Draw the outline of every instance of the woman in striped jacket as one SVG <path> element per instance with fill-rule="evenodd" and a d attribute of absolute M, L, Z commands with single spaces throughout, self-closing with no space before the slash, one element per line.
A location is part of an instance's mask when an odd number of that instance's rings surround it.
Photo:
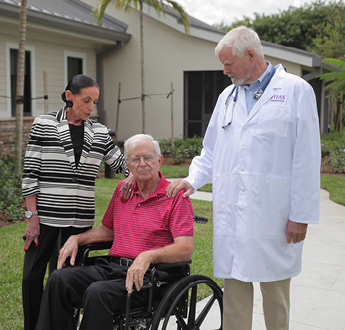
<path fill-rule="evenodd" d="M 22 190 L 26 200 L 28 224 L 24 236 L 24 247 L 25 255 L 22 287 L 25 330 L 34 330 L 37 321 L 43 289 L 43 281 L 47 264 L 53 252 L 59 233 L 62 245 L 69 236 L 83 232 L 91 228 L 94 224 L 95 204 L 94 198 L 95 190 L 95 181 L 102 158 L 116 172 L 121 172 L 127 177 L 129 173 L 124 157 L 108 133 L 107 128 L 99 123 L 89 119 L 99 96 L 99 87 L 93 79 L 85 75 L 77 75 L 71 79 L 61 97 L 67 105 L 58 112 L 41 115 L 36 118 L 31 129 L 29 142 L 27 147 L 24 164 Z M 132 174 L 125 181 L 126 188 L 123 198 L 127 198 L 132 194 L 130 189 L 135 184 Z"/>

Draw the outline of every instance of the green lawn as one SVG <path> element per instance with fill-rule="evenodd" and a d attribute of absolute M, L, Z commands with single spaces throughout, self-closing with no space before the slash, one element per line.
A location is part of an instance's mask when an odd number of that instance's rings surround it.
<path fill-rule="evenodd" d="M 330 194 L 330 199 L 334 202 L 345 206 L 345 176 L 335 175 L 321 175 L 321 188 L 327 190 Z"/>
<path fill-rule="evenodd" d="M 16 330 L 23 329 L 23 320 L 21 294 L 21 286 L 23 259 L 24 255 L 22 237 L 25 230 L 26 224 L 20 223 L 0 228 L 0 291 L 1 289 L 0 302 L 1 309 L 0 318 L 0 330 Z M 191 266 L 193 273 L 199 273 L 212 277 L 212 202 L 198 201 L 192 200 L 194 214 L 207 217 L 209 220 L 206 225 L 199 224 L 195 224 L 195 232 L 193 262 Z M 96 225 L 99 225 L 111 197 L 119 179 L 112 180 L 108 179 L 98 179 L 96 183 Z M 329 191 L 331 199 L 336 202 L 345 205 L 345 177 L 332 175 L 321 175 L 321 187 Z M 185 177 L 188 173 L 188 168 L 181 167 L 181 170 L 176 177 Z M 163 173 L 167 178 L 171 169 L 163 167 L 162 166 Z M 206 188 L 209 192 L 213 187 L 209 183 Z M 223 281 L 219 279 L 215 280 L 222 286 Z M 208 291 L 203 294 L 207 295 Z"/>
<path fill-rule="evenodd" d="M 1 289 L 0 301 L 1 311 L 0 316 L 0 330 L 16 330 L 23 329 L 23 319 L 21 289 L 22 270 L 24 254 L 22 237 L 26 227 L 26 223 L 19 223 L 0 228 L 0 291 Z M 195 214 L 207 217 L 209 221 L 206 225 L 200 224 L 195 224 L 195 244 L 193 256 L 193 262 L 191 266 L 192 273 L 201 273 L 206 275 L 212 277 L 212 203 L 208 202 L 192 201 Z M 99 225 L 115 188 L 119 180 L 103 179 L 98 179 L 96 182 L 96 225 Z M 221 286 L 223 281 L 218 279 L 217 281 Z M 204 292 L 202 296 L 206 296 L 210 292 Z"/>

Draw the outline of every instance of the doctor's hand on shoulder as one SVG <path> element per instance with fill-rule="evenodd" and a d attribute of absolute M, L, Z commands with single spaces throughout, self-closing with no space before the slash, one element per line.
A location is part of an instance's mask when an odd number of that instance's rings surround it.
<path fill-rule="evenodd" d="M 185 198 L 191 195 L 194 191 L 194 189 L 190 183 L 182 179 L 176 179 L 178 180 L 174 180 L 171 184 L 170 183 L 166 190 L 166 196 L 170 198 L 171 197 L 175 197 L 179 190 L 184 189 L 187 191 L 183 194 L 183 198 Z"/>
<path fill-rule="evenodd" d="M 287 243 L 298 243 L 304 240 L 306 236 L 308 224 L 294 222 L 290 220 L 288 220 L 287 229 L 287 233 L 286 240 L 287 238 Z"/>

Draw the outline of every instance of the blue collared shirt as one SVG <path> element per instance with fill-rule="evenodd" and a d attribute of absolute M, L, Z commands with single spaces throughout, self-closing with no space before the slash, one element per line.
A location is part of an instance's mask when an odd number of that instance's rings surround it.
<path fill-rule="evenodd" d="M 245 92 L 247 109 L 248 113 L 249 114 L 252 109 L 254 105 L 257 101 L 258 99 L 254 97 L 254 94 L 262 89 L 262 85 L 263 87 L 269 78 L 270 79 L 273 69 L 273 67 L 271 63 L 267 61 L 268 66 L 266 70 L 260 78 L 250 84 L 249 86 L 245 85 L 241 86 L 244 88 Z"/>

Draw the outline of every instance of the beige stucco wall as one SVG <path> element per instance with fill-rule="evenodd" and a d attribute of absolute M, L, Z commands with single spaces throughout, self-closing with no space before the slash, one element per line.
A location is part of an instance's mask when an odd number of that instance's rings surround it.
<path fill-rule="evenodd" d="M 187 36 L 144 14 L 145 87 L 146 94 L 160 94 L 165 93 L 165 95 L 146 98 L 146 133 L 151 134 L 158 139 L 171 137 L 171 99 L 165 97 L 170 91 L 172 81 L 174 88 L 173 102 L 174 114 L 174 137 L 183 137 L 183 71 L 200 70 L 222 70 L 221 66 L 214 54 L 215 43 Z M 107 126 L 116 129 L 116 121 L 118 90 L 119 82 L 121 82 L 121 99 L 136 97 L 140 97 L 141 93 L 140 74 L 140 64 L 139 13 L 133 9 L 128 14 L 123 10 L 115 10 L 114 5 L 110 4 L 107 13 L 129 25 L 127 32 L 132 35 L 130 41 L 120 50 L 116 51 L 105 59 L 104 64 L 105 70 L 104 74 L 105 80 L 105 86 L 103 92 L 105 96 L 105 108 L 107 112 Z M 120 105 L 119 125 L 117 135 L 119 140 L 123 140 L 134 134 L 142 132 L 141 100 L 123 101 Z M 92 5 L 94 1 L 86 1 Z"/>
<path fill-rule="evenodd" d="M 34 25 L 29 25 L 27 30 L 26 49 L 31 51 L 32 98 L 44 96 L 43 70 L 47 73 L 48 96 L 48 111 L 55 111 L 60 109 L 63 105 L 60 96 L 66 85 L 66 64 L 65 62 L 66 54 L 80 54 L 86 60 L 85 73 L 93 77 L 96 77 L 96 49 L 89 43 L 71 38 L 61 37 L 55 31 L 43 32 Z M 9 96 L 9 73 L 6 69 L 9 65 L 9 48 L 18 48 L 18 23 L 14 20 L 8 19 L 4 21 L 0 19 L 0 27 L 1 31 L 0 38 L 0 77 L 0 95 L 5 96 Z M 9 100 L 0 96 L 0 118 L 7 118 L 11 117 L 11 110 Z M 44 112 L 44 103 L 43 99 L 32 100 L 32 115 L 36 116 Z"/>
<path fill-rule="evenodd" d="M 265 56 L 265 59 L 270 62 L 275 66 L 275 65 L 282 64 L 282 65 L 288 73 L 294 74 L 300 76 L 301 76 L 302 72 L 301 71 L 301 66 L 295 63 L 290 62 L 282 60 L 268 56 Z"/>

